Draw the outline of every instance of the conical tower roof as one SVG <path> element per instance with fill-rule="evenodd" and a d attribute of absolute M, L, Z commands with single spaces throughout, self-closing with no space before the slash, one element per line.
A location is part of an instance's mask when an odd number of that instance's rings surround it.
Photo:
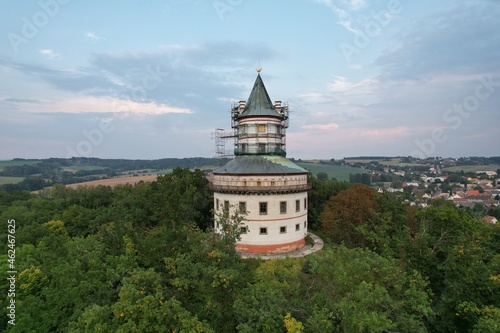
<path fill-rule="evenodd" d="M 282 117 L 279 113 L 275 111 L 274 106 L 268 94 L 261 77 L 259 72 L 249 97 L 246 103 L 245 109 L 240 115 L 240 117 L 253 116 L 271 116 Z"/>

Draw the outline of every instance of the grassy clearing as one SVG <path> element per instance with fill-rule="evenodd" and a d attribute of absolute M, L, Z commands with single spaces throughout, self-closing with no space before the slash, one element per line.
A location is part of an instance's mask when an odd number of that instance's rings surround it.
<path fill-rule="evenodd" d="M 9 184 L 16 184 L 24 180 L 24 177 L 16 177 L 0 176 L 0 185 Z"/>
<path fill-rule="evenodd" d="M 328 175 L 329 179 L 334 178 L 340 181 L 349 181 L 349 174 L 364 173 L 368 170 L 347 166 L 342 166 L 322 164 L 306 163 L 295 163 L 308 170 L 315 176 L 320 172 L 324 172 Z"/>

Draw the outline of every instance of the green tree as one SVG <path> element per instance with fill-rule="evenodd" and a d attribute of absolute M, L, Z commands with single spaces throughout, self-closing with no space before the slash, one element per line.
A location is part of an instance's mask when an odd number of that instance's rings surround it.
<path fill-rule="evenodd" d="M 478 185 L 474 187 L 474 190 L 478 190 L 480 194 L 481 193 L 484 193 L 484 188 L 479 185 Z"/>
<path fill-rule="evenodd" d="M 304 329 L 304 327 L 302 323 L 294 318 L 290 313 L 287 313 L 284 319 L 284 323 L 287 333 L 302 333 Z"/>
<path fill-rule="evenodd" d="M 309 229 L 315 230 L 321 228 L 321 219 L 320 217 L 323 211 L 324 206 L 329 199 L 343 190 L 351 186 L 353 186 L 346 182 L 341 182 L 331 179 L 320 181 L 309 174 L 308 177 L 308 182 L 312 184 L 312 188 L 308 194 L 308 223 Z"/>
<path fill-rule="evenodd" d="M 164 259 L 166 271 L 167 282 L 175 297 L 192 313 L 198 314 L 200 320 L 205 320 L 216 332 L 230 332 L 235 330 L 235 317 L 233 313 L 234 291 L 241 289 L 244 284 L 245 265 L 235 250 L 235 242 L 237 238 L 238 232 L 225 232 L 219 235 L 213 235 L 201 231 L 195 226 L 184 226 L 183 240 L 184 246 L 176 245 L 177 253 Z M 237 226 L 240 222 L 236 217 L 230 225 Z M 229 215 L 229 219 L 235 218 Z"/>
<path fill-rule="evenodd" d="M 324 172 L 318 172 L 317 176 L 315 177 L 319 180 L 324 180 L 328 179 L 328 175 Z"/>
<path fill-rule="evenodd" d="M 122 332 L 214 332 L 207 323 L 198 320 L 196 316 L 183 308 L 180 302 L 174 298 L 170 298 L 164 293 L 160 276 L 152 270 L 137 269 L 128 277 L 124 278 L 119 294 L 119 300 L 111 306 L 99 306 L 93 305 L 87 308 L 76 324 L 73 332 L 105 331 Z"/>
<path fill-rule="evenodd" d="M 464 304 L 473 303 L 479 310 L 488 307 L 498 307 L 498 297 L 491 297 L 499 292 L 498 287 L 490 277 L 498 275 L 499 267 L 494 260 L 498 255 L 499 241 L 498 228 L 477 220 L 466 211 L 460 210 L 446 202 L 436 202 L 437 206 L 418 211 L 415 217 L 417 221 L 416 231 L 411 242 L 407 243 L 407 262 L 409 268 L 416 269 L 429 279 L 434 296 L 433 308 L 438 316 L 430 321 L 430 327 L 435 331 L 442 331 L 469 332 L 477 323 L 478 317 L 462 309 Z"/>
<path fill-rule="evenodd" d="M 157 177 L 157 181 L 152 184 L 152 191 L 149 197 L 151 204 L 151 219 L 156 223 L 167 226 L 174 229 L 184 224 L 195 223 L 204 230 L 211 227 L 211 210 L 213 206 L 213 195 L 209 188 L 209 183 L 202 171 L 200 170 L 191 171 L 187 169 L 175 168 L 172 173 Z"/>
<path fill-rule="evenodd" d="M 370 251 L 358 249 L 348 249 L 343 246 L 335 248 L 326 248 L 316 255 L 307 257 L 304 267 L 307 274 L 303 280 L 308 296 L 315 309 L 312 316 L 306 322 L 306 329 L 312 332 L 313 326 L 318 328 L 318 322 L 337 328 L 330 331 L 353 332 L 384 332 L 388 331 L 407 332 L 426 332 L 424 321 L 426 317 L 432 314 L 429 295 L 426 291 L 426 281 L 415 271 L 405 272 L 400 269 L 395 261 L 384 258 Z"/>
<path fill-rule="evenodd" d="M 286 327 L 283 323 L 286 318 L 287 312 L 291 312 L 290 305 L 290 300 L 294 298 L 299 280 L 299 276 L 302 266 L 301 262 L 288 259 L 283 260 L 272 260 L 264 262 L 255 270 L 254 281 L 241 290 L 234 302 L 235 315 L 237 320 L 237 328 L 239 332 L 264 332 L 268 333 L 275 332 L 285 332 Z M 290 317 L 289 324 L 297 329 L 300 324 L 292 321 Z"/>

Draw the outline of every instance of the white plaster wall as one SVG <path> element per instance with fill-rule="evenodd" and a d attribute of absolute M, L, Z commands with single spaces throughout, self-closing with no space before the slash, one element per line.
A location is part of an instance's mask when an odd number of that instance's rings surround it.
<path fill-rule="evenodd" d="M 237 209 L 240 201 L 246 202 L 246 205 L 248 213 L 245 217 L 243 224 L 247 226 L 248 232 L 242 235 L 240 243 L 252 245 L 268 245 L 294 242 L 303 238 L 307 235 L 307 208 L 304 207 L 304 198 L 307 202 L 307 192 L 300 192 L 298 193 L 263 195 L 250 195 L 219 193 L 214 193 L 214 202 L 219 201 L 219 207 L 214 207 L 218 213 L 222 213 L 224 201 L 228 200 L 230 205 L 235 207 L 232 209 Z M 261 215 L 259 212 L 259 202 L 268 202 L 267 215 Z M 287 201 L 287 212 L 284 214 L 280 213 L 280 201 Z M 267 235 L 260 235 L 260 227 L 267 227 Z M 296 200 L 300 201 L 300 210 L 296 212 Z M 286 226 L 286 233 L 280 233 L 280 227 Z M 299 224 L 299 230 L 296 230 L 296 224 Z"/>

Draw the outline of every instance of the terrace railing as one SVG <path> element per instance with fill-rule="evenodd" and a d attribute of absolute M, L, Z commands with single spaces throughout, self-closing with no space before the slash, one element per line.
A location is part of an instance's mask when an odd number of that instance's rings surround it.
<path fill-rule="evenodd" d="M 270 186 L 246 186 L 224 185 L 216 185 L 211 182 L 210 187 L 211 191 L 220 192 L 243 192 L 248 193 L 271 192 L 295 192 L 304 191 L 308 190 L 312 188 L 312 184 L 308 183 L 309 184 L 288 185 Z"/>

